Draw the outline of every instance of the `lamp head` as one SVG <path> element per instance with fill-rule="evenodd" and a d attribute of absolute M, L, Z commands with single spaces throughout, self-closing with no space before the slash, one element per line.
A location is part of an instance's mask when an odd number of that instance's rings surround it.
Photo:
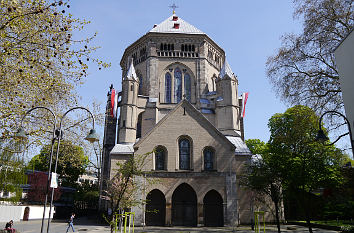
<path fill-rule="evenodd" d="M 96 141 L 99 141 L 99 138 L 97 134 L 95 129 L 91 129 L 89 135 L 84 139 L 92 143 Z"/>
<path fill-rule="evenodd" d="M 22 140 L 27 140 L 27 136 L 25 131 L 24 131 L 22 127 L 18 129 L 15 135 L 15 138 Z"/>
<path fill-rule="evenodd" d="M 319 130 L 318 131 L 318 135 L 317 133 L 316 141 L 318 141 L 322 143 L 324 143 L 324 142 L 329 140 L 329 138 L 327 137 L 322 129 L 321 129 Z"/>

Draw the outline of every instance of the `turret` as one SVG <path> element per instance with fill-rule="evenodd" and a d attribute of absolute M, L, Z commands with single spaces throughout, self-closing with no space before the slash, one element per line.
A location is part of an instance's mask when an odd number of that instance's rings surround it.
<path fill-rule="evenodd" d="M 232 71 L 226 59 L 218 77 L 216 80 L 216 90 L 218 96 L 216 100 L 216 127 L 225 135 L 240 136 L 240 124 L 239 120 L 240 116 L 239 110 L 240 111 L 237 92 L 238 88 L 238 82 L 237 78 Z"/>
<path fill-rule="evenodd" d="M 139 80 L 136 74 L 135 69 L 133 63 L 133 59 L 131 59 L 130 65 L 128 70 L 125 76 L 123 76 L 122 87 L 123 92 L 122 93 L 122 99 L 120 105 L 120 110 L 119 129 L 118 133 L 119 135 L 118 139 L 118 143 L 134 143 L 136 138 L 137 116 L 137 104 L 139 84 Z"/>

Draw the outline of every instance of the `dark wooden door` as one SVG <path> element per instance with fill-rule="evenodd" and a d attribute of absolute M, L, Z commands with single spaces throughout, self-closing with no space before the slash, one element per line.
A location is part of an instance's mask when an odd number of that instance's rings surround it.
<path fill-rule="evenodd" d="M 205 196 L 203 200 L 204 223 L 205 226 L 222 226 L 224 225 L 223 216 L 223 202 L 222 198 L 218 192 L 214 190 L 210 190 Z"/>
<path fill-rule="evenodd" d="M 177 187 L 172 196 L 172 225 L 177 226 L 196 226 L 197 224 L 197 198 L 195 192 L 192 187 L 187 184 L 184 183 Z"/>
<path fill-rule="evenodd" d="M 151 226 L 164 226 L 165 224 L 166 203 L 166 201 L 164 195 L 160 190 L 154 189 L 147 196 L 147 200 L 145 217 L 146 225 Z"/>

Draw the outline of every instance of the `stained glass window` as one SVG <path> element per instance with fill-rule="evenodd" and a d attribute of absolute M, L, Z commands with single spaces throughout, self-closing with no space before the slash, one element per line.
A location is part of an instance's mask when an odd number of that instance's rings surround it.
<path fill-rule="evenodd" d="M 186 98 L 190 103 L 191 99 L 191 79 L 188 73 L 187 72 L 184 76 L 184 92 L 186 96 Z"/>
<path fill-rule="evenodd" d="M 165 102 L 167 103 L 171 103 L 171 77 L 170 73 L 166 73 L 165 76 Z"/>
<path fill-rule="evenodd" d="M 155 170 L 164 170 L 165 160 L 165 152 L 163 148 L 160 147 L 156 149 L 155 156 Z"/>
<path fill-rule="evenodd" d="M 214 168 L 213 169 L 214 151 L 212 149 L 208 148 L 204 150 L 204 170 L 213 170 Z"/>
<path fill-rule="evenodd" d="M 190 141 L 187 139 L 183 139 L 179 140 L 179 168 L 182 170 L 189 170 L 190 168 Z"/>
<path fill-rule="evenodd" d="M 174 72 L 174 99 L 176 103 L 179 103 L 182 99 L 182 75 L 181 70 L 177 67 Z"/>
<path fill-rule="evenodd" d="M 142 76 L 139 76 L 139 85 L 138 94 L 141 95 L 142 95 L 143 89 L 142 91 L 143 84 L 143 80 Z"/>

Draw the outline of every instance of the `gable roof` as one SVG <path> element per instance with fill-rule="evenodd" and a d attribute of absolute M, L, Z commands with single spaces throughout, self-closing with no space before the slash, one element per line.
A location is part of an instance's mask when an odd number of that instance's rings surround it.
<path fill-rule="evenodd" d="M 206 117 L 191 104 L 185 99 L 184 99 L 171 111 L 165 116 L 147 133 L 136 143 L 134 144 L 134 148 L 138 148 L 141 143 L 147 138 L 161 125 L 172 115 L 181 107 L 185 107 L 186 111 L 190 111 L 196 114 L 196 116 L 191 115 L 191 117 L 196 119 L 195 120 L 198 122 L 202 122 L 206 124 L 208 129 L 210 129 L 216 133 L 218 135 L 228 144 L 233 148 L 236 149 L 234 144 L 223 135 Z"/>
<path fill-rule="evenodd" d="M 185 21 L 176 15 L 172 15 L 149 31 L 149 32 L 166 33 L 173 33 L 192 34 L 206 34 L 194 26 Z M 175 24 L 179 24 L 179 27 L 177 28 L 174 27 Z M 175 18 L 177 17 L 177 20 L 173 20 L 175 16 Z"/>

